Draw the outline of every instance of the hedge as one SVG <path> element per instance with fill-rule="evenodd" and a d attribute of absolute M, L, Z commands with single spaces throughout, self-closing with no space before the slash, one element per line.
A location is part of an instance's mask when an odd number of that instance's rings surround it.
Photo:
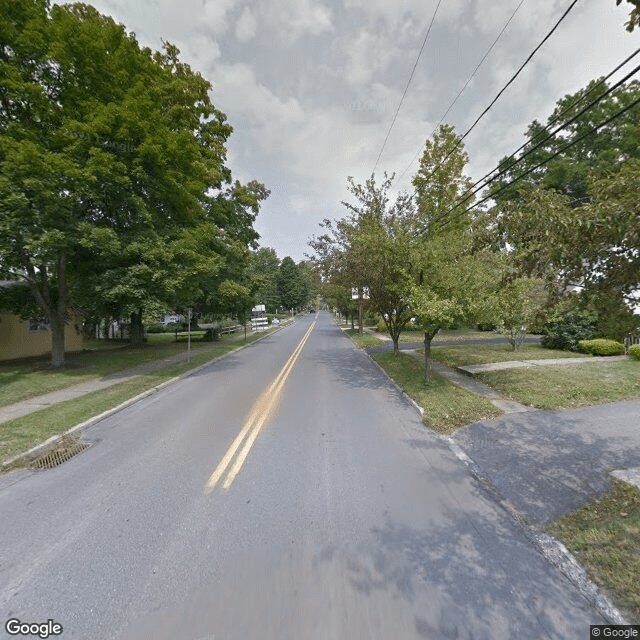
<path fill-rule="evenodd" d="M 600 339 L 586 340 L 580 340 L 578 344 L 581 351 L 587 353 L 598 356 L 604 356 L 623 355 L 625 351 L 623 344 L 614 340 L 609 339 L 599 338 Z"/>
<path fill-rule="evenodd" d="M 640 344 L 637 344 L 633 345 L 629 348 L 628 354 L 632 359 L 639 360 L 640 362 Z"/>

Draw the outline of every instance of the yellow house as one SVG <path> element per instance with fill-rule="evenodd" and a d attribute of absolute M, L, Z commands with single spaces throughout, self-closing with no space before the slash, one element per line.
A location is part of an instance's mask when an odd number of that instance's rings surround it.
<path fill-rule="evenodd" d="M 22 320 L 18 315 L 8 312 L 0 312 L 0 361 L 22 358 L 42 356 L 51 352 L 51 332 L 47 324 L 39 320 Z M 82 318 L 78 313 L 70 312 L 70 319 L 65 327 L 65 352 L 72 352 L 82 351 L 83 347 L 82 328 Z M 4 283 L 0 282 L 0 287 Z"/>

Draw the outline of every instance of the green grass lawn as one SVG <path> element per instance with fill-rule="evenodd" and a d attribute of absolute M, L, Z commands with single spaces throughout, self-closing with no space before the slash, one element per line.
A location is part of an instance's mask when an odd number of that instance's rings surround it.
<path fill-rule="evenodd" d="M 461 329 L 457 330 L 441 330 L 432 341 L 432 345 L 446 341 L 458 341 L 463 342 L 466 340 L 487 340 L 501 338 L 500 334 L 489 331 L 482 331 L 466 329 Z M 405 343 L 422 342 L 424 338 L 424 334 L 422 330 L 409 330 L 403 332 L 400 337 L 400 342 Z"/>
<path fill-rule="evenodd" d="M 614 601 L 631 623 L 640 624 L 640 592 L 638 579 L 640 575 L 640 490 L 626 483 L 614 479 L 611 491 L 602 498 L 592 502 L 573 514 L 563 517 L 548 527 L 548 532 L 562 541 L 586 569 L 591 579 L 611 595 Z"/>
<path fill-rule="evenodd" d="M 345 332 L 355 343 L 359 348 L 362 348 L 384 344 L 384 342 L 371 334 L 365 333 L 359 336 L 358 329 L 346 329 Z"/>
<path fill-rule="evenodd" d="M 91 340 L 87 342 L 85 351 L 66 356 L 69 367 L 62 370 L 51 370 L 46 368 L 49 362 L 48 358 L 37 359 L 15 363 L 0 364 L 0 407 L 40 395 L 143 364 L 185 352 L 187 347 L 186 342 L 174 342 L 174 333 L 170 334 L 149 334 L 149 341 L 140 347 L 131 347 L 125 344 Z M 192 345 L 194 352 L 203 352 L 217 354 L 228 343 L 238 344 L 244 342 L 244 333 L 223 336 L 219 342 L 204 342 L 194 341 Z"/>
<path fill-rule="evenodd" d="M 440 433 L 448 435 L 460 427 L 478 421 L 492 418 L 502 415 L 501 411 L 487 400 L 455 385 L 440 376 L 434 375 L 429 385 L 424 384 L 422 364 L 415 358 L 401 352 L 397 358 L 390 351 L 380 354 L 376 354 L 374 358 L 394 381 L 414 400 L 424 409 L 423 422 L 429 427 Z"/>
<path fill-rule="evenodd" d="M 432 357 L 450 366 L 458 366 L 472 364 L 481 364 L 497 362 L 560 358 L 582 357 L 589 358 L 594 356 L 574 352 L 548 349 L 536 344 L 522 344 L 517 351 L 513 351 L 510 345 L 468 345 L 437 347 L 435 341 L 432 345 Z"/>
<path fill-rule="evenodd" d="M 0 424 L 0 461 L 7 459 L 44 441 L 53 435 L 60 434 L 71 427 L 123 402 L 128 399 L 188 370 L 221 356 L 245 343 L 243 337 L 237 336 L 209 344 L 211 348 L 194 353 L 190 363 L 172 365 L 155 372 L 145 374 L 103 390 L 87 394 L 79 398 L 60 403 L 34 413 Z M 267 332 L 248 334 L 247 343 L 252 342 L 268 334 Z"/>
<path fill-rule="evenodd" d="M 483 372 L 476 375 L 478 379 L 488 384 L 506 397 L 522 403 L 544 409 L 570 408 L 629 399 L 640 399 L 640 362 L 629 360 L 607 362 L 604 358 L 599 358 L 587 364 L 515 369 L 492 372 Z"/>

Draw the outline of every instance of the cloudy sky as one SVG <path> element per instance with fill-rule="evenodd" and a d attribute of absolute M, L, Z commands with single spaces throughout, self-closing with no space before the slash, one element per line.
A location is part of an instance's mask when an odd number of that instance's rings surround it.
<path fill-rule="evenodd" d="M 371 173 L 438 2 L 435 0 L 97 0 L 91 3 L 133 31 L 142 44 L 159 50 L 164 39 L 179 46 L 183 59 L 213 83 L 213 103 L 225 113 L 235 130 L 228 144 L 228 164 L 238 180 L 261 180 L 272 192 L 256 220 L 261 245 L 274 247 L 281 258 L 289 254 L 299 261 L 308 250 L 307 241 L 324 217 L 342 217 L 347 175 L 363 182 Z M 504 33 L 446 119 L 460 133 L 467 129 L 570 4 L 570 0 L 490 0 L 441 0 L 432 30 L 375 174 L 396 172 L 398 188 L 408 188 L 421 147 L 513 13 L 520 6 Z M 527 125 L 535 118 L 545 120 L 559 98 L 584 86 L 589 80 L 606 74 L 640 45 L 639 33 L 628 34 L 623 27 L 630 5 L 616 7 L 614 0 L 580 0 L 564 22 L 465 142 L 470 158 L 469 174 L 477 179 L 522 143 Z"/>

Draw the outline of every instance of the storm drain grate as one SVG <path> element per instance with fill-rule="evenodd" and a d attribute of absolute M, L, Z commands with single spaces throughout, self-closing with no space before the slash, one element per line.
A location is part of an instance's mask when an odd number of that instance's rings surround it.
<path fill-rule="evenodd" d="M 60 465 L 76 455 L 87 449 L 92 443 L 82 442 L 79 438 L 70 436 L 63 436 L 55 445 L 33 461 L 32 468 L 39 469 L 50 469 Z"/>

